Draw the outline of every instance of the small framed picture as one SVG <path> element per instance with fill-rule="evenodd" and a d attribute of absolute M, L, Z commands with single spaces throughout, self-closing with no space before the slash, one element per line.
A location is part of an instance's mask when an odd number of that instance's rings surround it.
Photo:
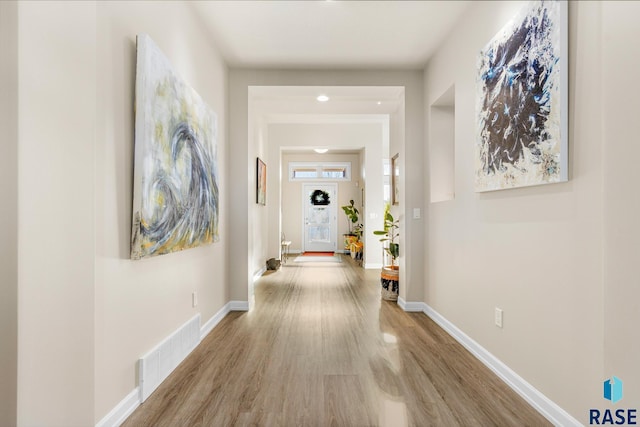
<path fill-rule="evenodd" d="M 399 194 L 398 183 L 400 174 L 399 167 L 399 154 L 397 154 L 391 158 L 391 201 L 392 205 L 399 205 Z"/>
<path fill-rule="evenodd" d="M 259 158 L 257 158 L 257 164 L 256 171 L 257 169 L 256 192 L 256 203 L 262 205 L 266 205 L 266 186 L 267 182 L 266 175 L 266 164 Z"/>

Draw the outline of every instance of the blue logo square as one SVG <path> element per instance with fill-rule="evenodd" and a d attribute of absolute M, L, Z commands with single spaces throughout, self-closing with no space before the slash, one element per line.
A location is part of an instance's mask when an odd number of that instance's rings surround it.
<path fill-rule="evenodd" d="M 620 379 L 613 375 L 612 378 L 605 380 L 603 384 L 604 388 L 603 395 L 605 399 L 609 400 L 613 403 L 615 403 L 622 399 L 623 395 L 623 383 Z"/>

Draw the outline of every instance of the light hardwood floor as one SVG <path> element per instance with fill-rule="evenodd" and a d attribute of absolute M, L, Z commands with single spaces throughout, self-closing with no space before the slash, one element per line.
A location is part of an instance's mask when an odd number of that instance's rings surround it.
<path fill-rule="evenodd" d="M 227 315 L 165 382 L 123 423 L 125 427 L 153 426 L 389 426 L 546 426 L 550 424 L 424 314 L 403 312 L 396 304 L 379 300 L 379 272 L 358 268 L 347 256 L 342 263 L 287 263 L 280 270 L 261 277 L 256 288 L 256 309 L 249 313 L 234 312 Z"/>

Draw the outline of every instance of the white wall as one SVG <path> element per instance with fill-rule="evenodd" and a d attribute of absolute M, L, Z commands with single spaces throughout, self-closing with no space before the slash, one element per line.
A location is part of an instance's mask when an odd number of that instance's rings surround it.
<path fill-rule="evenodd" d="M 18 313 L 17 309 L 18 295 L 18 207 L 18 142 L 18 66 L 17 36 L 18 32 L 17 11 L 17 2 L 0 2 L 0 68 L 0 128 L 3 134 L 1 141 L 2 154 L 0 158 L 0 229 L 0 344 L 0 409 L 0 426 L 11 426 L 16 424 L 17 396 L 18 337 Z"/>
<path fill-rule="evenodd" d="M 633 162 L 639 153 L 634 130 L 630 125 L 639 112 L 638 97 L 628 93 L 636 88 L 631 71 L 639 66 L 637 57 L 628 53 L 638 51 L 638 30 L 632 17 L 638 15 L 638 4 L 570 2 L 569 104 L 570 181 L 566 183 L 479 194 L 473 191 L 476 59 L 479 51 L 522 5 L 514 2 L 475 2 L 425 69 L 425 105 L 430 105 L 447 89 L 455 84 L 455 200 L 429 204 L 428 253 L 425 264 L 425 301 L 557 404 L 584 423 L 588 423 L 588 408 L 602 406 L 602 380 L 614 374 L 633 384 L 640 383 L 637 365 L 640 349 L 631 328 L 639 323 L 638 291 L 638 192 L 628 188 L 640 178 Z M 504 329 L 493 326 L 494 306 L 504 309 Z M 630 405 L 639 395 L 632 388 L 627 389 Z"/>
<path fill-rule="evenodd" d="M 248 101 L 249 97 L 248 86 L 242 84 L 244 79 L 238 79 L 235 71 L 229 70 L 229 77 L 229 152 L 228 159 L 229 181 L 234 184 L 228 198 L 229 210 L 233 215 L 229 222 L 229 233 L 233 238 L 228 245 L 228 258 L 234 260 L 234 269 L 237 273 L 229 277 L 230 300 L 249 301 L 248 286 L 251 272 L 249 259 L 254 255 L 249 252 L 249 216 L 251 203 L 250 198 L 255 196 L 255 186 L 256 172 L 248 168 L 254 168 L 255 157 L 260 154 L 252 147 L 250 151 L 248 126 L 249 120 Z"/>
<path fill-rule="evenodd" d="M 352 164 L 352 181 L 340 184 L 339 189 L 340 206 L 348 204 L 353 198 L 361 212 L 360 221 L 365 227 L 363 238 L 365 249 L 364 265 L 380 265 L 382 261 L 379 240 L 372 234 L 372 230 L 381 228 L 381 215 L 384 209 L 382 191 L 382 165 L 384 132 L 388 132 L 388 126 L 382 123 L 345 123 L 299 124 L 269 124 L 270 157 L 274 159 L 280 156 L 282 147 L 297 147 L 306 146 L 310 148 L 325 145 L 330 141 L 332 145 L 340 147 L 364 147 L 364 163 L 360 164 L 360 155 L 350 157 Z M 293 187 L 302 188 L 298 185 L 288 182 L 288 165 L 283 161 L 282 194 L 286 196 L 285 189 Z M 339 242 L 348 230 L 343 211 L 338 209 Z M 297 224 L 301 224 L 296 218 L 301 218 L 301 205 L 294 207 L 297 217 L 291 217 L 283 211 L 283 225 L 289 222 L 284 220 L 285 215 Z M 270 211 L 270 227 L 277 226 L 277 211 Z M 365 190 L 365 199 L 369 202 L 365 210 L 360 205 L 362 197 L 361 190 L 363 185 Z M 362 167 L 371 171 L 365 183 L 361 176 Z M 333 159 L 332 155 L 328 153 L 313 158 Z M 270 241 L 271 248 L 277 248 L 278 241 Z M 301 244 L 291 244 L 293 248 L 301 249 Z M 370 218 L 370 213 L 376 214 L 377 218 Z M 285 199 L 286 206 L 290 203 Z M 298 195 L 296 201 L 302 196 Z"/>
<path fill-rule="evenodd" d="M 637 122 L 640 115 L 640 95 L 636 79 L 637 73 L 629 71 L 640 69 L 640 31 L 637 24 L 637 18 L 640 14 L 640 2 L 602 2 L 602 28 L 603 34 L 602 57 L 598 64 L 602 64 L 603 98 L 601 110 L 603 114 L 602 149 L 604 178 L 603 182 L 604 230 L 604 376 L 616 375 L 625 381 L 624 407 L 637 407 L 640 400 L 640 370 L 637 365 L 640 358 L 640 343 L 638 339 L 637 326 L 640 322 L 640 263 L 638 259 L 640 252 L 640 193 L 637 188 L 640 178 L 640 171 L 636 164 L 640 154 L 637 133 Z"/>
<path fill-rule="evenodd" d="M 233 148 L 233 154 L 230 158 L 230 180 L 237 185 L 230 200 L 230 208 L 234 213 L 230 226 L 234 240 L 230 242 L 230 256 L 239 271 L 244 271 L 249 273 L 233 275 L 230 279 L 231 300 L 248 300 L 248 283 L 258 264 L 254 265 L 260 257 L 254 257 L 254 248 L 251 244 L 255 230 L 262 221 L 254 218 L 255 172 L 250 172 L 255 158 L 260 152 L 259 139 L 253 136 L 254 129 L 248 125 L 255 122 L 249 104 L 249 86 L 405 86 L 405 107 L 399 114 L 398 123 L 404 123 L 396 131 L 392 122 L 390 150 L 400 154 L 403 166 L 401 179 L 403 195 L 401 205 L 396 208 L 395 215 L 401 217 L 403 237 L 400 241 L 401 248 L 401 282 L 400 293 L 406 300 L 417 301 L 422 299 L 423 292 L 422 271 L 424 220 L 410 220 L 413 207 L 423 208 L 423 96 L 422 73 L 418 71 L 316 71 L 231 69 L 229 77 L 229 88 L 230 144 Z M 373 213 L 381 217 L 382 211 Z M 418 262 L 411 262 L 414 256 Z"/>
<path fill-rule="evenodd" d="M 289 183 L 287 176 L 287 164 L 282 162 L 282 152 L 283 148 L 302 147 L 314 147 L 328 145 L 347 148 L 367 147 L 365 151 L 371 162 L 370 186 L 366 187 L 367 199 L 371 201 L 369 208 L 372 212 L 382 212 L 382 175 L 381 164 L 383 142 L 387 137 L 383 134 L 388 131 L 388 124 L 380 122 L 342 123 L 269 123 L 266 119 L 254 116 L 250 108 L 253 126 L 249 126 L 249 141 L 255 141 L 253 150 L 267 165 L 267 206 L 262 206 L 255 204 L 255 156 L 250 165 L 252 175 L 249 193 L 250 230 L 249 241 L 250 255 L 248 281 L 263 267 L 267 258 L 278 257 L 280 246 L 280 237 L 281 223 L 288 240 L 293 240 L 292 250 L 301 250 L 300 231 L 300 193 L 296 195 L 292 212 L 289 199 L 285 199 L 286 207 L 281 204 L 283 192 L 296 188 L 301 188 L 299 183 Z M 356 181 L 360 180 L 360 167 L 359 156 L 354 156 L 349 159 L 357 164 L 352 182 L 339 184 L 340 206 L 345 204 L 357 194 L 357 200 L 361 199 L 360 190 L 354 190 Z M 365 254 L 365 261 L 377 265 L 381 263 L 380 251 L 376 250 Z M 365 234 L 365 245 L 372 248 L 380 245 L 373 235 Z M 338 233 L 340 242 L 342 233 L 346 232 L 346 225 L 338 221 L 339 228 Z M 361 220 L 370 231 L 374 229 L 368 219 L 362 215 Z M 334 155 L 329 154 L 313 158 L 338 159 Z M 345 215 L 338 209 L 339 219 Z M 291 217 L 293 211 L 297 217 Z M 295 220 L 295 225 L 289 222 Z"/>
<path fill-rule="evenodd" d="M 2 2 L 0 10 L 2 50 L 2 126 L 8 144 L 2 157 L 2 220 L 2 313 L 0 329 L 2 336 L 0 425 L 92 426 L 137 387 L 137 359 L 199 311 L 206 322 L 228 301 L 227 274 L 228 208 L 226 184 L 227 69 L 189 3 L 169 2 Z M 218 114 L 218 147 L 220 182 L 220 242 L 209 246 L 135 262 L 129 260 L 132 202 L 135 58 L 135 35 L 144 32 L 150 34 L 179 72 Z M 198 292 L 199 307 L 191 308 L 191 292 Z"/>
<path fill-rule="evenodd" d="M 246 273 L 247 280 L 252 281 L 254 276 L 266 267 L 265 263 L 268 258 L 278 258 L 277 252 L 269 254 L 268 249 L 268 238 L 269 234 L 268 219 L 268 211 L 277 202 L 273 196 L 275 188 L 268 184 L 278 172 L 278 166 L 270 160 L 267 148 L 268 143 L 267 126 L 262 118 L 254 115 L 251 108 L 248 115 L 252 118 L 249 122 L 248 139 L 253 161 L 250 162 L 249 173 L 252 177 L 249 181 L 249 196 L 248 205 L 250 230 L 248 247 L 253 248 L 248 255 L 250 268 Z M 256 186 L 257 182 L 257 158 L 261 159 L 267 165 L 267 178 L 266 205 L 257 204 Z M 248 300 L 253 301 L 253 293 Z M 233 156 L 237 154 L 234 149 Z"/>
<path fill-rule="evenodd" d="M 96 203 L 96 311 L 96 355 L 95 380 L 96 420 L 100 419 L 123 398 L 136 387 L 136 360 L 199 311 L 204 323 L 229 301 L 227 290 L 227 247 L 230 236 L 228 230 L 227 152 L 226 131 L 226 66 L 200 25 L 200 21 L 187 2 L 136 2 L 99 2 L 97 11 L 98 45 L 98 63 L 97 82 L 98 94 L 95 195 Z M 138 261 L 129 261 L 133 178 L 134 118 L 133 114 L 136 52 L 135 37 L 137 33 L 148 33 L 171 62 L 175 71 L 191 85 L 217 114 L 220 206 L 220 241 L 211 245 Z M 199 305 L 195 308 L 191 307 L 191 293 L 198 292 Z"/>
<path fill-rule="evenodd" d="M 94 422 L 94 264 L 95 231 L 94 224 L 94 176 L 96 104 L 96 49 L 95 2 L 18 2 L 19 131 L 18 154 L 19 203 L 18 234 L 19 333 L 18 398 L 18 426 L 87 426 Z"/>
<path fill-rule="evenodd" d="M 358 154 L 319 154 L 309 153 L 305 154 L 293 153 L 282 155 L 282 173 L 281 192 L 282 214 L 282 230 L 292 243 L 291 248 L 292 252 L 300 252 L 303 247 L 303 207 L 302 188 L 304 181 L 290 181 L 287 175 L 289 162 L 351 162 L 352 174 L 360 168 Z M 361 211 L 361 201 L 360 186 L 355 183 L 360 181 L 357 176 L 353 176 L 351 181 L 337 181 L 338 191 L 338 199 L 334 202 L 337 206 L 337 232 L 338 240 L 337 251 L 344 251 L 343 239 L 342 235 L 349 232 L 348 226 L 350 222 L 340 207 L 349 204 L 349 200 L 354 200 L 356 207 Z M 271 226 L 277 225 L 277 217 L 274 221 L 270 221 Z M 270 250 L 279 251 L 276 240 L 276 246 Z M 270 142 L 276 143 L 273 137 Z"/>

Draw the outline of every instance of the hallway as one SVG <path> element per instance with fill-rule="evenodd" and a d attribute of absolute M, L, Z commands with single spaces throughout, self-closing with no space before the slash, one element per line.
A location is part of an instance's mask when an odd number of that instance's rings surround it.
<path fill-rule="evenodd" d="M 256 309 L 250 313 L 232 312 L 211 332 L 185 361 L 122 426 L 129 427 L 152 426 L 219 426 L 238 425 L 277 426 L 357 426 L 455 426 L 460 425 L 541 426 L 549 423 L 424 314 L 403 312 L 396 304 L 379 300 L 379 271 L 360 269 L 346 256 L 342 263 L 288 262 L 279 271 L 266 273 L 256 284 Z"/>

